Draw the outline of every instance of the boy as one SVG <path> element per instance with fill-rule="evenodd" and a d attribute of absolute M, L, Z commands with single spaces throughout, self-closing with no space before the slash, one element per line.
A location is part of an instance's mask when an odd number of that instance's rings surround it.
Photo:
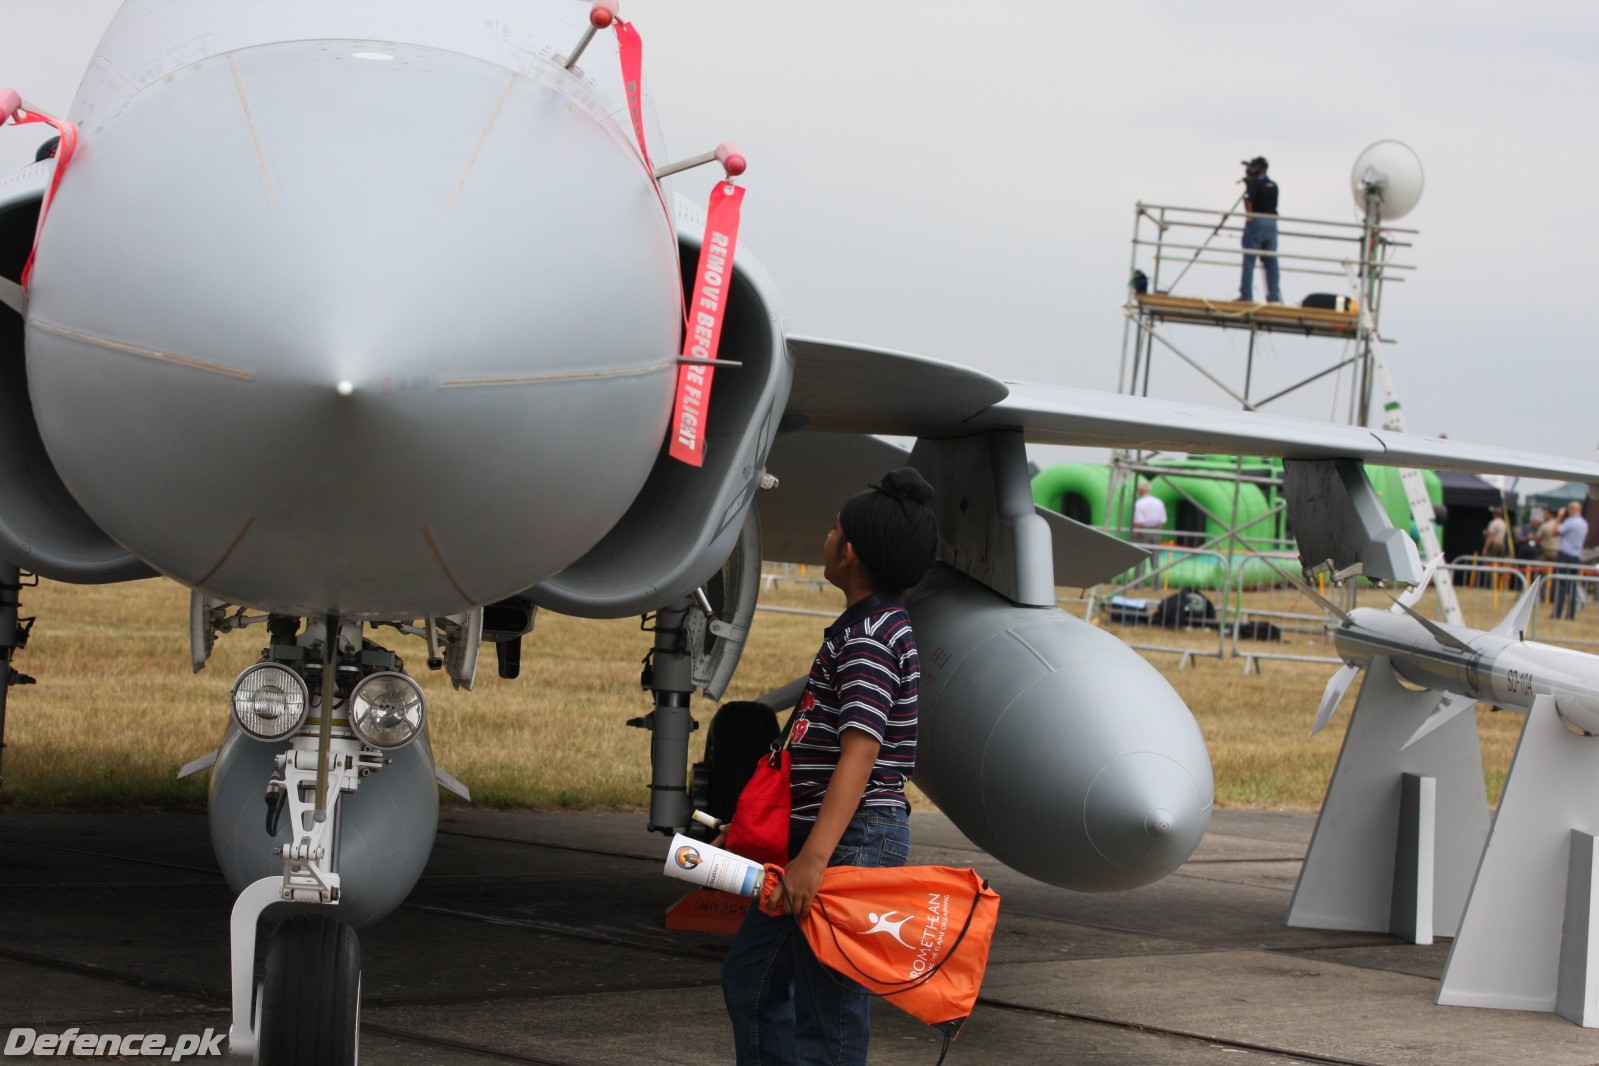
<path fill-rule="evenodd" d="M 891 471 L 880 483 L 846 501 L 824 543 L 824 576 L 845 594 L 846 609 L 825 632 L 790 731 L 791 787 L 790 859 L 782 885 L 790 914 L 772 918 L 751 906 L 731 947 L 723 971 L 724 996 L 733 1026 L 739 1066 L 800 1063 L 864 1065 L 870 1033 L 869 994 L 818 963 L 793 920 L 807 914 L 826 866 L 901 866 L 909 854 L 908 804 L 903 789 L 914 768 L 919 670 L 914 635 L 901 596 L 929 570 L 939 545 L 936 521 L 928 505 L 933 489 L 913 468 Z"/>

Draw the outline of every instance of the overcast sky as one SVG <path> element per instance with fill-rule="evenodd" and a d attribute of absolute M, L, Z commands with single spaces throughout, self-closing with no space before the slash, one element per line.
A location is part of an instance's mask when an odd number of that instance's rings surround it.
<path fill-rule="evenodd" d="M 1426 192 L 1402 225 L 1417 228 L 1414 277 L 1387 292 L 1382 331 L 1400 342 L 1386 351 L 1413 431 L 1591 458 L 1599 441 L 1599 362 L 1591 307 L 1599 298 L 1599 205 L 1591 186 L 1599 144 L 1599 4 L 1435 2 L 1326 5 L 1022 1 L 1000 4 L 886 0 L 622 0 L 639 31 L 667 143 L 656 157 L 681 157 L 733 138 L 749 155 L 744 239 L 780 285 L 791 330 L 967 363 L 998 376 L 1115 391 L 1123 340 L 1123 298 L 1137 201 L 1228 209 L 1239 193 L 1240 159 L 1269 156 L 1284 214 L 1353 221 L 1349 168 L 1366 145 L 1388 137 L 1409 143 L 1425 165 Z M 43 106 L 64 109 L 115 3 L 107 0 L 0 0 L 0 79 Z M 1261 347 L 1256 382 L 1272 383 L 1337 360 L 1337 343 L 1276 339 Z M 1205 330 L 1171 336 L 1224 375 L 1240 370 L 1243 334 Z M 1231 402 L 1167 359 L 1157 360 L 1152 392 L 1221 405 Z M 1237 291 L 1236 270 L 1194 268 L 1178 291 L 1224 299 Z M 1348 409 L 1328 381 L 1283 412 L 1340 421 Z M 0 131 L 0 168 L 31 160 L 33 129 Z M 1290 303 L 1335 280 L 1285 277 Z M 679 187 L 702 197 L 705 178 Z"/>

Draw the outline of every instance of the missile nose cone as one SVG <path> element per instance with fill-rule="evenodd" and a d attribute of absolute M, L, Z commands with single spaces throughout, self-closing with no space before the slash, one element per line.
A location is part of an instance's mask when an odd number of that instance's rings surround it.
<path fill-rule="evenodd" d="M 1208 823 L 1208 801 L 1182 764 L 1163 754 L 1137 751 L 1115 759 L 1102 769 L 1088 791 L 1084 811 L 1086 833 L 1096 850 L 1110 863 L 1127 870 L 1169 872 L 1187 857 Z"/>

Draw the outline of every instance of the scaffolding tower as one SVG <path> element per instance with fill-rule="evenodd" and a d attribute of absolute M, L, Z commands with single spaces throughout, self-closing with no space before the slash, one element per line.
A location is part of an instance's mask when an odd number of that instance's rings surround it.
<path fill-rule="evenodd" d="M 1258 411 L 1293 397 L 1327 399 L 1332 419 L 1363 426 L 1371 421 L 1374 388 L 1385 372 L 1380 346 L 1397 343 L 1380 332 L 1384 290 L 1416 267 L 1399 259 L 1418 231 L 1382 224 L 1376 204 L 1368 203 L 1363 221 L 1351 222 L 1284 216 L 1256 216 L 1238 209 L 1218 210 L 1139 202 L 1135 211 L 1118 390 L 1127 395 L 1159 395 L 1163 378 L 1155 363 L 1186 366 L 1241 410 Z M 1210 478 L 1234 484 L 1231 510 L 1177 489 L 1209 522 L 1214 532 L 1159 556 L 1158 564 L 1126 577 L 1111 597 L 1160 589 L 1162 575 L 1194 552 L 1217 557 L 1222 565 L 1222 616 L 1215 656 L 1224 655 L 1232 606 L 1241 590 L 1247 556 L 1292 549 L 1292 538 L 1278 536 L 1283 508 L 1279 477 L 1262 476 L 1259 462 L 1236 458 L 1231 470 L 1174 469 L 1157 451 L 1123 450 L 1113 453 L 1105 526 L 1130 538 L 1132 492 L 1138 478 Z M 1246 222 L 1257 217 L 1275 217 L 1279 226 L 1278 251 L 1246 250 L 1261 261 L 1274 256 L 1283 278 L 1325 278 L 1323 306 L 1304 306 L 1214 297 L 1238 292 L 1244 254 L 1240 239 Z M 1284 379 L 1263 386 L 1259 373 L 1263 339 L 1284 334 L 1328 343 L 1296 344 L 1296 365 Z M 1193 350 L 1205 331 L 1241 331 L 1245 341 L 1242 361 Z M 1240 516 L 1237 487 L 1251 482 L 1263 485 L 1273 505 L 1266 515 Z M 1281 360 L 1272 367 L 1281 377 Z"/>
<path fill-rule="evenodd" d="M 1379 334 L 1383 288 L 1416 267 L 1396 260 L 1397 251 L 1411 247 L 1416 230 L 1378 225 L 1374 216 L 1359 223 L 1138 203 L 1135 214 L 1119 392 L 1149 396 L 1156 344 L 1201 374 L 1244 410 L 1259 410 L 1346 368 L 1354 368 L 1357 384 L 1349 395 L 1348 422 L 1367 425 L 1373 383 L 1372 354 L 1377 343 L 1395 343 Z M 1202 279 L 1212 287 L 1236 292 L 1245 250 L 1239 245 L 1244 224 L 1259 216 L 1278 219 L 1280 251 L 1248 250 L 1260 259 L 1275 258 L 1283 275 L 1337 278 L 1331 294 L 1349 298 L 1347 309 L 1305 307 L 1185 294 L 1176 291 L 1193 266 L 1229 268 L 1230 276 L 1220 283 L 1214 270 L 1197 273 L 1191 287 Z M 1289 334 L 1352 342 L 1354 352 L 1306 369 L 1303 378 L 1262 398 L 1251 394 L 1257 343 L 1262 334 Z M 1242 382 L 1226 382 L 1176 343 L 1174 336 L 1190 326 L 1246 331 L 1249 345 Z M 1177 276 L 1163 288 L 1163 277 L 1178 263 Z M 1210 231 L 1201 244 L 1194 243 L 1196 232 Z M 1144 291 L 1138 291 L 1140 275 L 1147 280 Z"/>

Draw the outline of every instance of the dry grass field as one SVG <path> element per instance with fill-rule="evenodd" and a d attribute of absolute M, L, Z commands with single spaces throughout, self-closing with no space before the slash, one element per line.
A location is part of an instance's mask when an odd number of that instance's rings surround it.
<path fill-rule="evenodd" d="M 164 579 L 101 587 L 43 585 L 23 590 L 23 614 L 38 617 L 29 646 L 16 657 L 16 668 L 37 678 L 39 684 L 12 688 L 7 716 L 0 809 L 203 808 L 208 775 L 175 781 L 178 766 L 217 747 L 227 718 L 228 694 L 236 673 L 258 657 L 267 637 L 262 626 L 226 635 L 199 676 L 188 669 L 187 591 Z M 596 810 L 642 809 L 646 801 L 648 734 L 623 723 L 649 710 L 649 696 L 639 688 L 640 661 L 651 640 L 635 619 L 595 622 L 544 614 L 524 644 L 522 677 L 509 683 L 496 677 L 492 650 L 486 649 L 475 692 L 453 691 L 442 675 L 426 672 L 422 643 L 390 629 L 373 637 L 403 656 L 429 692 L 433 743 L 439 764 L 469 784 L 478 805 Z M 1196 657 L 1185 667 L 1173 651 L 1150 651 L 1145 653 L 1187 700 L 1204 731 L 1215 767 L 1219 805 L 1295 809 L 1317 807 L 1337 754 L 1353 693 L 1330 728 L 1314 739 L 1307 732 L 1332 664 L 1263 660 L 1248 674 L 1240 657 Z M 729 699 L 753 698 L 805 671 L 827 617 L 762 610 Z M 1478 709 L 1491 801 L 1496 799 L 1521 726 L 1521 715 Z M 762 602 L 783 608 L 835 613 L 839 594 L 812 580 L 784 580 Z M 1330 657 L 1331 645 L 1314 624 L 1278 643 L 1240 644 L 1241 651 Z M 1112 625 L 1121 638 L 1216 652 L 1218 636 L 1203 630 L 1180 633 Z M 1471 624 L 1488 625 L 1511 604 L 1510 594 L 1471 590 L 1465 594 Z M 1305 612 L 1296 595 L 1282 591 L 1250 599 L 1257 609 Z M 703 700 L 696 709 L 703 725 L 714 708 Z"/>

